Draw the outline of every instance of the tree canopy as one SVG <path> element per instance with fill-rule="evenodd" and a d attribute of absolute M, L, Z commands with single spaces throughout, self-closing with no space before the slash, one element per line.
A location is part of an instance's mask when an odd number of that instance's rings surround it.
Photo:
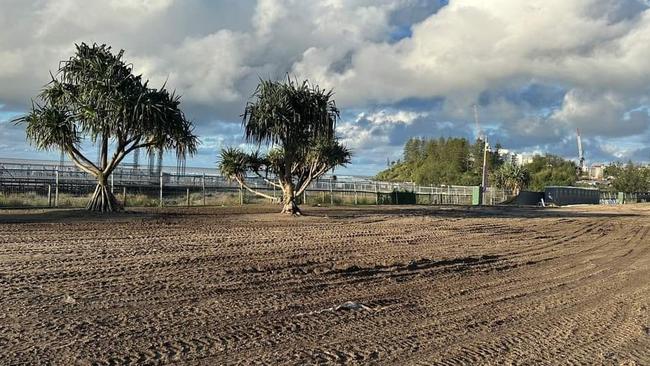
<path fill-rule="evenodd" d="M 335 126 L 340 113 L 333 99 L 333 92 L 321 88 L 306 81 L 300 83 L 289 78 L 286 82 L 262 80 L 244 110 L 242 123 L 244 128 L 246 141 L 260 147 L 265 144 L 266 152 L 256 151 L 248 153 L 239 148 L 226 148 L 221 150 L 218 168 L 223 175 L 236 180 L 246 189 L 258 195 L 273 199 L 268 195 L 247 185 L 246 178 L 249 173 L 262 178 L 269 184 L 282 190 L 283 194 L 283 213 L 300 214 L 295 198 L 304 192 L 311 182 L 335 167 L 349 163 L 351 154 L 347 148 L 341 145 L 335 135 Z"/>
<path fill-rule="evenodd" d="M 619 162 L 611 164 L 605 169 L 605 175 L 613 177 L 611 184 L 613 189 L 619 192 L 633 193 L 638 192 L 650 192 L 650 168 L 634 164 L 631 160 L 626 165 Z"/>
<path fill-rule="evenodd" d="M 482 162 L 484 143 L 480 138 L 473 144 L 464 138 L 440 138 L 436 139 L 410 138 L 404 146 L 403 159 L 392 165 L 387 169 L 377 174 L 376 179 L 386 181 L 407 181 L 422 185 L 457 185 L 476 186 L 481 184 Z M 577 180 L 575 163 L 554 155 L 534 156 L 531 162 L 521 167 L 517 167 L 504 161 L 499 152 L 501 147 L 498 143 L 488 154 L 487 164 L 489 175 L 490 184 L 516 190 L 527 188 L 532 190 L 541 191 L 547 186 L 557 185 L 566 186 L 573 186 Z"/>
<path fill-rule="evenodd" d="M 123 60 L 124 50 L 114 54 L 109 46 L 96 44 L 90 45 L 83 43 L 76 46 L 76 53 L 67 60 L 61 62 L 58 70 L 44 87 L 28 114 L 18 119 L 17 123 L 26 123 L 27 138 L 39 149 L 62 149 L 80 169 L 96 177 L 98 181 L 94 196 L 86 207 L 91 210 L 112 211 L 120 207 L 106 185 L 106 180 L 127 154 L 137 149 L 160 150 L 175 150 L 179 158 L 196 151 L 198 140 L 192 131 L 193 126 L 180 109 L 180 97 L 173 92 L 166 91 L 165 85 L 158 89 L 149 87 L 147 81 L 143 81 L 142 76 L 133 74 L 132 66 Z M 99 145 L 100 156 L 98 163 L 92 162 L 82 150 L 84 140 Z"/>
<path fill-rule="evenodd" d="M 536 191 L 543 191 L 545 186 L 574 186 L 577 180 L 577 165 L 573 162 L 554 155 L 537 155 L 533 157 L 532 161 L 524 166 L 530 174 L 530 180 L 529 189 Z"/>
<path fill-rule="evenodd" d="M 481 184 L 484 142 L 479 139 L 473 144 L 464 138 L 440 138 L 436 139 L 416 138 L 411 138 L 406 143 L 404 148 L 403 159 L 385 170 L 377 174 L 376 179 L 386 181 L 408 181 L 423 185 L 477 185 Z M 488 153 L 488 171 L 493 171 L 503 164 L 502 158 L 498 155 L 498 146 L 496 150 Z"/>
<path fill-rule="evenodd" d="M 493 173 L 494 184 L 499 188 L 511 190 L 515 195 L 527 187 L 531 179 L 530 174 L 526 168 L 510 163 L 505 163 Z"/>

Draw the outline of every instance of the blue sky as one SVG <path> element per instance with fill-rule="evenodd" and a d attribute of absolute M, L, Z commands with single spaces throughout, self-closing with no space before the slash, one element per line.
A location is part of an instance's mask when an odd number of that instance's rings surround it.
<path fill-rule="evenodd" d="M 647 2 L 640 0 L 499 0 L 487 1 L 463 0 L 338 0 L 316 1 L 294 0 L 117 0 L 95 1 L 73 0 L 0 0 L 0 20 L 4 26 L 0 38 L 0 157 L 59 159 L 57 152 L 38 152 L 25 141 L 24 129 L 9 122 L 25 111 L 60 60 L 71 56 L 75 42 L 101 42 L 126 51 L 126 59 L 155 86 L 165 82 L 184 96 L 182 107 L 195 124 L 203 143 L 198 154 L 187 162 L 192 166 L 214 166 L 219 148 L 243 144 L 239 116 L 259 78 L 281 78 L 288 73 L 333 89 L 343 116 L 338 125 L 339 137 L 355 152 L 352 164 L 343 173 L 371 175 L 384 168 L 387 159 L 397 160 L 408 137 L 476 136 L 472 105 L 478 105 L 481 124 L 493 142 L 500 142 L 505 148 L 524 153 L 552 153 L 572 158 L 576 155 L 575 129 L 581 129 L 588 163 L 627 160 L 650 161 L 649 101 L 650 85 L 650 13 Z M 171 154 L 164 162 L 175 165 Z"/>

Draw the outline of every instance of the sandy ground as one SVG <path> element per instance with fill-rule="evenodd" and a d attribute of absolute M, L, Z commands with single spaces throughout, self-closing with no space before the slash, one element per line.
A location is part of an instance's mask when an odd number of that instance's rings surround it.
<path fill-rule="evenodd" d="M 598 207 L 551 210 L 502 208 L 307 208 L 308 217 L 293 219 L 273 213 L 278 207 L 219 208 L 132 212 L 106 217 L 75 211 L 0 211 L 0 364 L 260 364 L 299 364 L 332 363 L 361 364 L 603 364 L 650 365 L 650 206 Z"/>

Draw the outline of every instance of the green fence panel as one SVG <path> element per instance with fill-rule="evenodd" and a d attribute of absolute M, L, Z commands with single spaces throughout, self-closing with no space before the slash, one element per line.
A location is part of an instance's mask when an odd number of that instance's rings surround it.
<path fill-rule="evenodd" d="M 479 186 L 474 186 L 476 187 L 472 187 L 472 205 L 480 205 L 482 204 L 482 200 L 481 187 Z"/>

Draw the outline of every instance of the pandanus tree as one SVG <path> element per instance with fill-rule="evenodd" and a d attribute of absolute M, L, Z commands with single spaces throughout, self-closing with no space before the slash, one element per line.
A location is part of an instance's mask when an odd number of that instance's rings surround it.
<path fill-rule="evenodd" d="M 349 163 L 351 154 L 347 148 L 340 144 L 335 134 L 335 126 L 340 114 L 333 99 L 333 92 L 321 88 L 306 81 L 299 83 L 288 78 L 286 82 L 262 80 L 244 110 L 242 124 L 244 128 L 246 141 L 258 146 L 258 151 L 247 153 L 239 148 L 225 148 L 220 152 L 219 167 L 221 174 L 237 181 L 242 187 L 255 194 L 270 199 L 274 198 L 250 186 L 245 179 L 250 175 L 263 179 L 270 185 L 282 191 L 282 212 L 297 215 L 301 213 L 296 200 L 313 181 L 335 167 Z M 260 153 L 259 148 L 263 143 L 267 148 L 266 153 Z"/>
<path fill-rule="evenodd" d="M 76 53 L 70 58 L 60 63 L 58 72 L 54 74 L 33 103 L 31 111 L 16 121 L 26 125 L 27 138 L 39 149 L 60 149 L 65 152 L 78 168 L 96 178 L 97 184 L 93 195 L 87 206 L 88 210 L 105 212 L 118 210 L 122 208 L 109 189 L 107 179 L 125 157 L 135 149 L 145 149 L 152 153 L 159 150 L 174 150 L 180 158 L 196 152 L 198 140 L 193 133 L 193 125 L 179 108 L 180 96 L 166 90 L 164 84 L 160 89 L 150 88 L 147 81 L 143 81 L 141 75 L 133 75 L 132 66 L 123 60 L 124 51 L 113 54 L 109 46 L 83 43 L 76 46 Z M 99 157 L 97 162 L 93 162 L 83 151 L 82 145 L 98 144 Z"/>
<path fill-rule="evenodd" d="M 523 167 L 510 163 L 506 163 L 499 168 L 494 174 L 494 179 L 497 187 L 512 190 L 515 195 L 519 194 L 521 190 L 525 188 L 530 184 L 531 178 L 530 173 Z"/>

